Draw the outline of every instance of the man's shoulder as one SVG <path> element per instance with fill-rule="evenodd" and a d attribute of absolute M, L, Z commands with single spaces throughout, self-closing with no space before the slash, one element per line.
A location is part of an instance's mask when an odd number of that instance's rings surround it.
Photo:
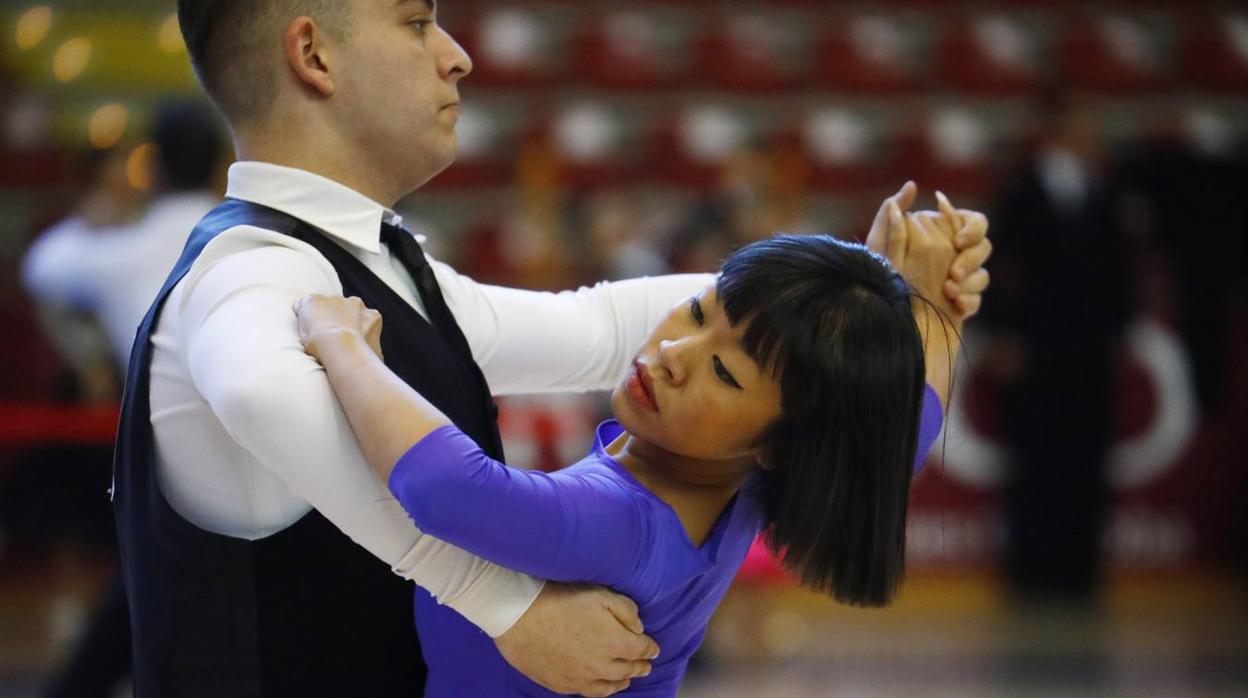
<path fill-rule="evenodd" d="M 256 285 L 279 286 L 306 293 L 341 293 L 341 285 L 333 265 L 311 245 L 278 232 L 250 225 L 238 225 L 222 231 L 205 246 L 180 284 L 184 298 L 207 293 L 213 296 L 230 293 L 242 287 Z"/>

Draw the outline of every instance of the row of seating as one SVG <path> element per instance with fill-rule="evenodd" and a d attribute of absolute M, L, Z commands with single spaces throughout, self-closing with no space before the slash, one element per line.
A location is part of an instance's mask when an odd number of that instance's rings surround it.
<path fill-rule="evenodd" d="M 592 2 L 575 4 L 530 3 L 447 6 L 445 24 L 475 57 L 477 83 L 505 87 L 573 82 L 626 90 L 662 90 L 696 84 L 743 91 L 771 92 L 813 86 L 883 92 L 943 87 L 982 93 L 1017 93 L 1057 80 L 1091 89 L 1119 92 L 1144 92 L 1188 85 L 1212 91 L 1241 92 L 1248 90 L 1248 14 L 1232 11 L 1147 9 L 1142 10 L 1071 7 L 1017 7 L 871 5 L 849 9 L 799 4 L 755 9 L 693 3 L 646 3 L 621 5 Z"/>
<path fill-rule="evenodd" d="M 789 155 L 813 184 L 841 190 L 878 187 L 900 171 L 931 181 L 945 182 L 950 189 L 978 195 L 990 187 L 994 169 L 1008 164 L 1011 152 L 1021 152 L 1035 137 L 1037 123 L 1027 102 L 929 106 L 856 101 L 793 106 L 733 101 L 692 102 L 680 107 L 654 109 L 654 105 L 623 100 L 572 100 L 557 108 L 526 110 L 523 98 L 508 99 L 499 91 L 494 98 L 468 93 L 458 129 L 460 153 L 456 166 L 433 182 L 435 187 L 454 188 L 497 185 L 511 181 L 519 155 L 524 147 L 540 147 L 560 162 L 565 185 L 590 188 L 652 178 L 692 189 L 711 185 L 729 158 L 754 147 Z M 1180 138 L 1208 152 L 1233 150 L 1238 136 L 1232 114 L 1200 104 L 1190 104 L 1163 118 L 1149 111 L 1130 136 L 1137 139 Z"/>

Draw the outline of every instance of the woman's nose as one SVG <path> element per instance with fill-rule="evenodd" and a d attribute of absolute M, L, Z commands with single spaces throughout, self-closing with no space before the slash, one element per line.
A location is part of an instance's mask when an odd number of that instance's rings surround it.
<path fill-rule="evenodd" d="M 686 380 L 689 374 L 688 358 L 689 338 L 681 338 L 670 340 L 661 340 L 658 349 L 658 363 L 665 372 L 670 382 L 674 385 L 680 385 Z"/>

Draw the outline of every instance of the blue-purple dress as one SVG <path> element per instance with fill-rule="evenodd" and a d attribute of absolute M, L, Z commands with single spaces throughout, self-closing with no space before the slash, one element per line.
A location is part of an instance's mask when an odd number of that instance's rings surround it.
<path fill-rule="evenodd" d="M 634 680 L 623 696 L 675 696 L 689 659 L 702 640 L 708 622 L 761 529 L 761 514 L 749 482 L 733 497 L 700 547 L 693 545 L 675 511 L 633 478 L 604 448 L 623 432 L 614 420 L 599 425 L 593 450 L 583 461 L 551 474 L 510 468 L 486 456 L 472 440 L 453 427 L 442 427 L 415 444 L 397 463 L 388 482 L 391 490 L 421 530 L 503 566 L 548 580 L 599 583 L 637 602 L 645 630 L 663 648 L 650 676 Z M 555 696 L 507 665 L 488 636 L 418 587 L 415 614 L 428 671 L 426 698 Z M 925 392 L 916 469 L 939 434 L 942 417 L 939 401 L 930 387 Z"/>

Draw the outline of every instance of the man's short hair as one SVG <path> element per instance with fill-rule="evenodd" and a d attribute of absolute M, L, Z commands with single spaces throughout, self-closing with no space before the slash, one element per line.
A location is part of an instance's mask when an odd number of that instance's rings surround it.
<path fill-rule="evenodd" d="M 276 66 L 266 59 L 266 54 L 281 38 L 281 34 L 289 21 L 300 15 L 312 16 L 322 28 L 342 39 L 347 30 L 348 4 L 347 0 L 178 0 L 178 16 L 181 29 L 194 70 L 206 91 L 230 122 L 237 123 L 255 120 L 265 114 L 273 94 L 277 78 Z"/>

